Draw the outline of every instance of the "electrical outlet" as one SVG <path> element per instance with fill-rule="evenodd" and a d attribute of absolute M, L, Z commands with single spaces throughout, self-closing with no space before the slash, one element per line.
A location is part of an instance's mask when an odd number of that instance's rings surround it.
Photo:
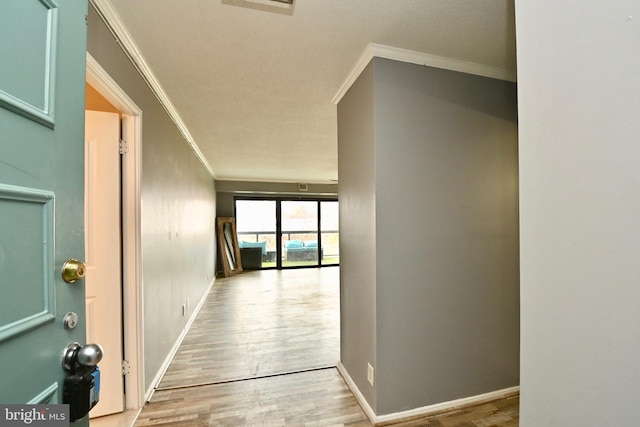
<path fill-rule="evenodd" d="M 367 379 L 368 381 L 371 385 L 372 387 L 374 384 L 374 368 L 368 362 L 367 367 Z"/>
<path fill-rule="evenodd" d="M 190 307 L 190 301 L 188 297 L 186 300 L 186 310 L 188 311 Z"/>

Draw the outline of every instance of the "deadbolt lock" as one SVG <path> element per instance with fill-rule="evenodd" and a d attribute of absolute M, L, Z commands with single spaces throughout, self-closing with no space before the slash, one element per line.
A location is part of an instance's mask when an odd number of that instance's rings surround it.
<path fill-rule="evenodd" d="M 83 278 L 86 273 L 86 265 L 82 262 L 75 259 L 69 259 L 63 264 L 62 271 L 62 276 L 63 280 L 67 283 L 72 283 L 79 279 Z"/>

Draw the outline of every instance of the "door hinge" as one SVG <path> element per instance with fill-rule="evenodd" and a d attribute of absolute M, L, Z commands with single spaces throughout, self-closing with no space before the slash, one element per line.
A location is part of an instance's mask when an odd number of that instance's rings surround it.
<path fill-rule="evenodd" d="M 122 363 L 122 375 L 124 376 L 129 374 L 130 372 L 130 365 L 129 361 L 125 360 L 123 360 Z"/>
<path fill-rule="evenodd" d="M 126 154 L 128 149 L 127 142 L 126 140 L 122 139 L 121 138 L 119 145 L 119 154 L 124 155 L 122 154 Z"/>

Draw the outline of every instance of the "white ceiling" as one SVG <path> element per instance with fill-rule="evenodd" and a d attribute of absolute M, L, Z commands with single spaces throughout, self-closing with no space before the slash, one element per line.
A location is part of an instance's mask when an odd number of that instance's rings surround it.
<path fill-rule="evenodd" d="M 515 32 L 513 0 L 296 0 L 292 14 L 279 14 L 252 8 L 248 0 L 108 0 L 137 46 L 140 54 L 159 82 L 213 171 L 215 178 L 221 180 L 273 181 L 327 183 L 337 180 L 337 108 L 332 100 L 348 77 L 368 44 L 374 43 L 492 67 L 515 76 Z"/>

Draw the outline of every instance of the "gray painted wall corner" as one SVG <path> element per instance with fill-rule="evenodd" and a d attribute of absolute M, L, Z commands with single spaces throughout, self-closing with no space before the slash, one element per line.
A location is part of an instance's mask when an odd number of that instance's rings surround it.
<path fill-rule="evenodd" d="M 518 385 L 519 349 L 518 219 L 516 97 L 515 84 L 476 76 L 383 59 L 374 59 L 375 91 L 375 116 L 377 259 L 378 414 L 386 414 L 476 395 Z"/>
<path fill-rule="evenodd" d="M 376 336 L 376 255 L 375 182 L 373 132 L 373 68 L 368 66 L 338 105 L 338 144 L 340 219 L 341 289 L 341 362 L 373 411 L 377 408 L 376 381 L 372 387 L 367 381 L 367 363 L 371 364 L 375 371 L 377 367 Z"/>
<path fill-rule="evenodd" d="M 375 58 L 338 106 L 341 222 L 343 350 L 343 363 L 375 412 L 381 416 L 518 385 L 519 344 L 517 135 L 515 86 L 507 82 Z M 375 358 L 376 384 L 373 390 L 366 382 L 366 362 Z M 374 357 L 363 350 L 362 334 L 372 334 L 367 343 L 374 343 Z M 360 245 L 368 231 L 371 245 Z"/>

